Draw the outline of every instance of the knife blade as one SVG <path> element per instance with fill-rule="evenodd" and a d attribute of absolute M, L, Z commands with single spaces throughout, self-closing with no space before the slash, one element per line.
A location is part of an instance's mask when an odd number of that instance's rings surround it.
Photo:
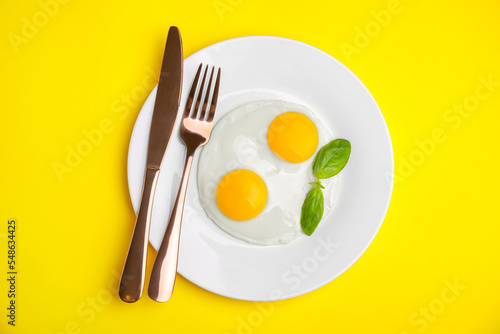
<path fill-rule="evenodd" d="M 140 205 L 129 249 L 122 273 L 119 289 L 120 298 L 126 302 L 134 302 L 141 298 L 145 277 L 147 249 L 149 240 L 149 232 L 154 195 L 162 161 L 169 144 L 175 123 L 178 117 L 182 83 L 182 75 L 183 57 L 181 37 L 178 27 L 172 26 L 169 30 L 163 58 L 152 119 L 148 146 L 147 161 Z"/>
<path fill-rule="evenodd" d="M 147 166 L 150 168 L 160 168 L 163 157 L 169 144 L 173 128 L 177 118 L 181 94 L 183 53 L 180 33 L 177 27 L 171 27 L 169 31 L 161 70 L 151 126 L 148 148 Z"/>

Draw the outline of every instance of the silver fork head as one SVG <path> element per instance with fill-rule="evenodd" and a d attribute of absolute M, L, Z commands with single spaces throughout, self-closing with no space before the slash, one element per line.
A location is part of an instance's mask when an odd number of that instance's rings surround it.
<path fill-rule="evenodd" d="M 215 88 L 211 91 L 215 67 L 212 67 L 206 90 L 204 88 L 209 67 L 207 65 L 204 70 L 199 89 L 197 90 L 203 65 L 204 64 L 200 64 L 192 84 L 191 88 L 185 108 L 180 131 L 181 138 L 188 147 L 188 140 L 193 147 L 196 143 L 198 147 L 205 144 L 209 138 L 217 104 L 219 87 L 220 83 L 221 69 L 217 69 L 217 76 L 215 80 Z M 192 108 L 196 96 L 196 100 L 194 108 Z M 201 102 L 204 96 L 203 105 Z"/>

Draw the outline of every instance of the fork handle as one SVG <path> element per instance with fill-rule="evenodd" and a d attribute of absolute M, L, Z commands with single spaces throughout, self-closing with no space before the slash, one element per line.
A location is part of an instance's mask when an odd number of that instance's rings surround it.
<path fill-rule="evenodd" d="M 151 216 L 153 200 L 160 169 L 156 169 L 146 168 L 145 177 L 143 186 L 141 202 L 136 220 L 135 226 L 128 253 L 124 266 L 119 287 L 119 294 L 121 299 L 126 302 L 135 302 L 141 297 L 144 284 L 147 251 Z"/>
<path fill-rule="evenodd" d="M 165 234 L 153 266 L 148 289 L 148 294 L 151 299 L 160 302 L 165 302 L 169 300 L 172 295 L 176 277 L 177 269 L 180 234 L 185 199 L 189 177 L 195 150 L 188 149 L 184 169 L 176 199 Z"/>

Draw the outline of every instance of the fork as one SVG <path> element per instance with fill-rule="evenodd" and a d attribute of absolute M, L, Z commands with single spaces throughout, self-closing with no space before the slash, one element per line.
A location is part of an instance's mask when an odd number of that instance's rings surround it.
<path fill-rule="evenodd" d="M 209 103 L 209 98 L 211 90 L 211 86 L 215 67 L 213 67 L 209 78 L 204 101 L 200 112 L 198 112 L 204 91 L 203 90 L 208 70 L 208 65 L 206 66 L 196 100 L 195 107 L 191 110 L 195 97 L 199 79 L 203 64 L 200 64 L 195 77 L 189 94 L 180 128 L 180 136 L 187 149 L 184 169 L 176 199 L 165 234 L 153 266 L 148 289 L 148 294 L 151 299 L 160 302 L 167 302 L 171 297 L 176 278 L 181 225 L 184 205 L 189 176 L 195 152 L 198 148 L 206 144 L 209 139 L 212 127 L 217 102 L 221 71 L 219 67 L 214 89 Z"/>

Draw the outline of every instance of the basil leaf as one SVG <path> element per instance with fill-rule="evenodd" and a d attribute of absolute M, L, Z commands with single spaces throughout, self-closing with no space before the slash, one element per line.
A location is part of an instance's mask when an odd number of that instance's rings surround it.
<path fill-rule="evenodd" d="M 300 221 L 302 230 L 305 234 L 310 236 L 314 232 L 320 221 L 323 215 L 324 207 L 324 197 L 319 184 L 310 190 L 302 206 L 301 213 L 301 219 Z"/>
<path fill-rule="evenodd" d="M 349 158 L 351 150 L 351 146 L 349 141 L 344 139 L 336 139 L 322 147 L 317 153 L 313 162 L 313 174 L 319 179 L 327 179 L 339 173 L 345 166 Z"/>

